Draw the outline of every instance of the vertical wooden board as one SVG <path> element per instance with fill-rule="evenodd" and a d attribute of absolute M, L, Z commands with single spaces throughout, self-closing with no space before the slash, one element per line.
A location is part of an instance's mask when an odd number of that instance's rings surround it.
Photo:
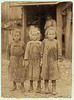
<path fill-rule="evenodd" d="M 23 12 L 23 17 L 22 24 L 23 22 L 22 33 L 22 39 L 27 45 L 27 43 L 29 40 L 29 31 L 30 27 L 28 27 L 26 21 L 27 23 L 27 16 L 26 7 L 23 7 L 22 12 L 23 10 L 22 14 Z"/>
<path fill-rule="evenodd" d="M 9 2 L 5 2 L 1 4 L 1 20 L 3 24 L 7 23 L 10 19 L 10 3 Z"/>
<path fill-rule="evenodd" d="M 71 59 L 72 59 L 72 22 L 71 24 L 70 30 L 69 43 L 69 54 L 68 58 Z"/>
<path fill-rule="evenodd" d="M 22 33 L 21 37 L 22 41 L 25 41 L 26 37 L 25 39 L 26 35 L 26 9 L 23 5 L 22 11 L 23 17 L 22 24 L 23 22 Z"/>
<path fill-rule="evenodd" d="M 21 12 L 21 7 L 10 7 L 11 13 L 10 11 L 12 21 L 14 19 L 21 19 L 21 15 L 22 11 Z M 16 3 L 17 2 L 10 2 L 10 5 L 12 5 Z M 13 13 L 12 14 L 12 12 L 13 12 Z"/>
<path fill-rule="evenodd" d="M 11 30 L 9 31 L 8 32 L 8 41 L 9 43 L 12 42 L 13 38 L 12 39 L 12 34 Z"/>
<path fill-rule="evenodd" d="M 8 43 L 8 31 L 6 30 L 2 30 L 1 39 L 1 43 L 2 53 L 6 52 L 7 47 Z"/>
<path fill-rule="evenodd" d="M 70 39 L 70 59 L 72 59 L 72 26 L 71 24 L 71 28 Z"/>
<path fill-rule="evenodd" d="M 71 8 L 67 8 L 67 22 L 66 27 L 65 40 L 65 56 L 66 58 L 70 58 L 70 41 L 71 29 Z"/>
<path fill-rule="evenodd" d="M 61 10 L 61 6 L 59 5 L 57 5 L 56 14 L 57 26 L 57 38 L 60 43 L 61 47 L 61 51 L 62 49 L 62 19 Z"/>
<path fill-rule="evenodd" d="M 3 35 L 4 31 L 5 30 L 1 29 L 1 53 L 3 53 L 3 46 L 4 34 Z"/>

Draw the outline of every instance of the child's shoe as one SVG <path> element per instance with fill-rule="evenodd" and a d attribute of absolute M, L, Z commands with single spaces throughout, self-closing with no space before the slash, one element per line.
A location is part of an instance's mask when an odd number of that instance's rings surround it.
<path fill-rule="evenodd" d="M 55 95 L 56 95 L 56 82 L 55 80 L 52 84 L 52 94 Z"/>
<path fill-rule="evenodd" d="M 24 92 L 25 92 L 24 83 L 23 81 L 21 84 L 21 91 Z"/>
<path fill-rule="evenodd" d="M 28 91 L 30 92 L 33 91 L 33 81 L 31 79 L 30 83 L 30 87 Z"/>
<path fill-rule="evenodd" d="M 33 91 L 33 87 L 30 86 L 29 91 L 28 89 L 29 92 Z"/>
<path fill-rule="evenodd" d="M 40 93 L 41 91 L 41 89 L 39 87 L 36 91 L 36 93 Z"/>
<path fill-rule="evenodd" d="M 16 90 L 16 86 L 13 86 L 11 90 L 9 91 L 15 91 Z"/>
<path fill-rule="evenodd" d="M 9 91 L 15 91 L 17 87 L 16 86 L 16 82 L 13 82 L 13 86 L 11 90 Z"/>
<path fill-rule="evenodd" d="M 54 91 L 53 89 L 52 94 L 55 95 L 57 94 L 55 89 Z"/>
<path fill-rule="evenodd" d="M 37 84 L 37 88 L 36 93 L 40 93 L 41 91 L 41 81 L 38 81 Z"/>
<path fill-rule="evenodd" d="M 49 93 L 48 84 L 48 80 L 45 80 L 45 94 L 48 94 Z"/>
<path fill-rule="evenodd" d="M 24 86 L 20 86 L 20 88 L 21 92 L 25 92 L 25 90 Z"/>
<path fill-rule="evenodd" d="M 46 89 L 45 87 L 45 94 L 48 94 L 49 92 L 48 86 Z"/>

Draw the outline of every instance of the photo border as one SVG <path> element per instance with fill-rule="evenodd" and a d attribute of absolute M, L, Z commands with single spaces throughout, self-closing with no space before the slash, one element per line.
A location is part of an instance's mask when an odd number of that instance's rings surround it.
<path fill-rule="evenodd" d="M 45 100 L 49 99 L 52 100 L 62 100 L 60 99 L 67 100 L 74 100 L 74 65 L 73 67 L 74 63 L 74 33 L 73 35 L 74 31 L 74 6 L 73 7 L 73 24 L 72 37 L 72 98 L 17 98 L 19 99 L 15 98 L 5 98 L 1 97 L 1 53 L 0 56 L 0 100 L 6 100 L 4 99 L 8 100 L 10 99 L 13 100 L 38 100 L 36 99 Z M 0 27 L 1 25 L 1 3 L 8 1 L 33 1 L 36 2 L 34 1 L 38 2 L 36 1 L 45 2 L 53 1 L 66 2 L 71 1 L 73 4 L 74 5 L 74 0 L 0 0 Z M 1 26 L 0 28 L 0 54 L 1 52 Z"/>

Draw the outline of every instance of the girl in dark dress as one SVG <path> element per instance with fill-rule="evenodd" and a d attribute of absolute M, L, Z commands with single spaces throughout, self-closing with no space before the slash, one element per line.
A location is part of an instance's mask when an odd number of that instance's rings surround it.
<path fill-rule="evenodd" d="M 61 50 L 59 42 L 56 40 L 55 39 L 55 28 L 51 27 L 49 28 L 48 28 L 46 33 L 45 34 L 47 38 L 48 39 L 46 39 L 42 42 L 43 50 L 43 61 L 42 66 L 43 64 L 42 69 L 42 75 L 41 75 L 44 80 L 45 84 L 45 93 L 49 93 L 48 86 L 48 81 L 51 80 L 52 82 L 52 93 L 55 94 L 56 94 L 56 81 L 59 77 L 58 62 L 58 61 L 61 57 Z"/>

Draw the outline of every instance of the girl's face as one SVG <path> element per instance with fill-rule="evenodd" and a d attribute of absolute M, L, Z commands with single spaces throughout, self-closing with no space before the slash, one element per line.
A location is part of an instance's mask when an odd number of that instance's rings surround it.
<path fill-rule="evenodd" d="M 49 30 L 48 33 L 48 39 L 53 40 L 55 37 L 55 31 L 53 30 Z"/>
<path fill-rule="evenodd" d="M 37 32 L 32 32 L 31 37 L 32 40 L 36 41 L 38 39 L 38 35 Z"/>
<path fill-rule="evenodd" d="M 20 33 L 18 32 L 14 33 L 13 34 L 13 38 L 15 42 L 19 42 L 20 38 Z"/>

